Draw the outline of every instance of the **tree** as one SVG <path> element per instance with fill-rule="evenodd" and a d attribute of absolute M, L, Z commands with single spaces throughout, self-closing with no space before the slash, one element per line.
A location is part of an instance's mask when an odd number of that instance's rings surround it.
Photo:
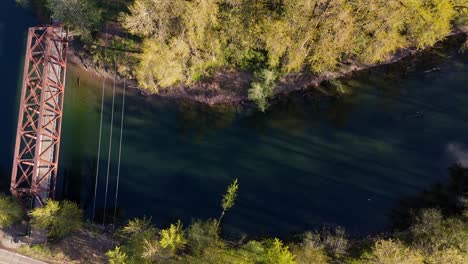
<path fill-rule="evenodd" d="M 215 245 L 219 243 L 219 236 L 217 230 L 217 220 L 210 220 L 208 221 L 195 221 L 188 227 L 187 234 L 188 244 L 191 250 L 194 255 L 202 255 L 204 250 L 208 247 Z"/>
<path fill-rule="evenodd" d="M 155 92 L 161 87 L 168 87 L 180 84 L 190 85 L 204 77 L 208 77 L 217 71 L 244 70 L 254 72 L 269 70 L 279 73 L 279 77 L 292 73 L 303 73 L 308 71 L 314 74 L 319 74 L 335 70 L 344 62 L 378 63 L 390 60 L 397 50 L 410 47 L 421 48 L 432 45 L 437 41 L 443 39 L 451 31 L 451 23 L 456 19 L 466 17 L 467 8 L 462 0 L 409 0 L 393 1 L 371 0 L 292 0 L 288 1 L 268 0 L 257 1 L 245 0 L 182 0 L 178 1 L 162 0 L 135 0 L 129 8 L 129 13 L 121 13 L 120 20 L 125 28 L 144 39 L 143 52 L 139 58 L 140 62 L 135 72 L 139 85 L 143 88 Z M 269 89 L 258 80 L 254 80 L 251 87 L 250 97 L 258 100 L 262 105 Z"/>
<path fill-rule="evenodd" d="M 60 202 L 52 200 L 48 200 L 45 206 L 35 208 L 30 212 L 31 224 L 34 228 L 43 229 L 47 229 L 47 237 L 60 238 L 80 229 L 82 225 L 82 218 L 83 214 L 82 211 L 77 204 L 70 201 L 64 201 Z"/>
<path fill-rule="evenodd" d="M 89 37 L 92 32 L 98 29 L 101 22 L 102 16 L 102 10 L 96 6 L 95 1 L 91 0 L 46 0 L 46 7 L 50 10 L 52 18 L 59 21 L 72 28 L 76 32 L 81 35 L 85 37 Z"/>
<path fill-rule="evenodd" d="M 161 252 L 159 250 L 160 246 L 157 237 L 158 231 L 151 223 L 150 219 L 144 218 L 136 218 L 128 221 L 128 223 L 121 229 L 119 233 L 121 238 L 126 243 L 121 247 L 121 251 L 127 255 L 129 263 L 146 263 L 147 261 L 151 261 L 155 259 L 159 256 Z"/>
<path fill-rule="evenodd" d="M 288 247 L 283 245 L 283 242 L 277 238 L 276 238 L 272 241 L 267 241 L 266 243 L 267 245 L 265 257 L 265 263 L 278 264 L 295 264 L 295 256 L 290 252 Z"/>
<path fill-rule="evenodd" d="M 410 227 L 412 239 L 422 251 L 429 255 L 433 254 L 439 250 L 450 248 L 457 249 L 468 254 L 468 222 L 464 221 L 461 219 L 454 217 L 444 219 L 441 212 L 435 209 L 427 209 L 422 211 L 416 220 L 416 223 Z"/>
<path fill-rule="evenodd" d="M 159 256 L 161 252 L 161 247 L 160 242 L 154 239 L 144 239 L 144 247 L 142 255 L 142 258 L 149 261 L 153 262 L 156 261 Z"/>
<path fill-rule="evenodd" d="M 397 240 L 387 239 L 389 240 L 379 239 L 374 244 L 371 252 L 365 255 L 362 259 L 362 263 L 367 264 L 423 264 L 424 258 L 420 252 L 416 250 L 406 247 L 401 241 Z"/>
<path fill-rule="evenodd" d="M 218 228 L 226 212 L 234 206 L 235 200 L 236 199 L 239 186 L 238 183 L 238 179 L 235 179 L 228 187 L 226 192 L 223 196 L 222 203 L 221 202 L 222 209 L 223 209 L 218 221 L 217 224 Z"/>
<path fill-rule="evenodd" d="M 277 74 L 273 71 L 265 69 L 255 74 L 254 81 L 251 86 L 248 92 L 248 98 L 256 103 L 259 109 L 263 112 L 267 109 L 268 105 L 268 98 L 274 94 L 274 89 L 276 84 Z"/>
<path fill-rule="evenodd" d="M 117 247 L 113 250 L 109 250 L 105 255 L 108 257 L 109 261 L 110 264 L 123 264 L 127 263 L 127 260 L 128 258 L 126 253 L 121 251 L 121 249 L 119 246 L 115 246 Z"/>
<path fill-rule="evenodd" d="M 184 235 L 184 233 L 181 222 L 179 220 L 175 225 L 171 224 L 169 228 L 161 230 L 159 234 L 160 234 L 160 240 L 159 242 L 162 248 L 169 248 L 173 253 L 177 250 L 182 249 L 187 243 L 187 241 Z"/>
<path fill-rule="evenodd" d="M 0 228 L 8 228 L 22 220 L 24 215 L 24 211 L 19 203 L 14 197 L 5 195 L 0 193 Z"/>

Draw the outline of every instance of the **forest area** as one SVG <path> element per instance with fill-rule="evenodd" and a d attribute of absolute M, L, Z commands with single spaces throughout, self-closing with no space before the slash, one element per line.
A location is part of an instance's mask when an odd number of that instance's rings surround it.
<path fill-rule="evenodd" d="M 82 1 L 41 0 L 53 19 L 60 21 L 74 30 L 74 35 L 80 35 L 84 45 L 83 52 L 88 53 L 99 66 L 107 67 L 114 62 L 118 63 L 117 72 L 137 80 L 139 87 L 153 93 L 179 85 L 190 86 L 200 82 L 207 82 L 217 73 L 246 72 L 249 79 L 248 98 L 256 102 L 262 111 L 268 106 L 267 99 L 274 94 L 276 83 L 284 77 L 305 74 L 317 75 L 337 71 L 341 66 L 376 64 L 389 61 L 403 49 L 420 50 L 433 45 L 468 23 L 468 4 L 466 0 L 394 0 L 390 1 L 376 0 L 292 0 L 288 1 L 274 0 L 181 0 L 177 1 L 163 0 L 108 1 L 104 0 Z M 116 23 L 122 34 L 112 39 L 104 38 L 102 33 L 108 31 L 107 22 Z M 124 50 L 134 50 L 122 56 Z M 111 48 L 103 50 L 103 45 Z"/>

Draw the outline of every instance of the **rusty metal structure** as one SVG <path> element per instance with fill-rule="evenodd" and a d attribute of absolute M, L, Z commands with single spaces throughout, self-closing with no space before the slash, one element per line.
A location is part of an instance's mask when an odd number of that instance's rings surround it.
<path fill-rule="evenodd" d="M 10 190 L 14 196 L 24 199 L 31 199 L 33 207 L 42 206 L 48 198 L 54 198 L 57 179 L 64 97 L 67 53 L 67 34 L 61 26 L 29 27 L 27 42 L 21 96 L 19 110 L 18 123 Z"/>

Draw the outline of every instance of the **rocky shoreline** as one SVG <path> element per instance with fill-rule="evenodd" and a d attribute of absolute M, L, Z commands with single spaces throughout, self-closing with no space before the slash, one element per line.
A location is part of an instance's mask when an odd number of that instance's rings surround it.
<path fill-rule="evenodd" d="M 247 91 L 253 76 L 250 72 L 221 71 L 214 74 L 214 76 L 190 86 L 184 85 L 179 85 L 165 89 L 160 89 L 157 94 L 152 94 L 144 90 L 139 88 L 135 79 L 126 79 L 127 87 L 137 89 L 144 95 L 151 95 L 166 98 L 192 101 L 209 105 L 224 104 L 241 104 L 249 102 Z M 305 91 L 313 89 L 317 89 L 322 93 L 328 95 L 326 90 L 320 89 L 320 85 L 325 82 L 344 77 L 348 77 L 355 73 L 398 62 L 404 59 L 422 55 L 426 52 L 431 49 L 419 50 L 415 48 L 402 48 L 396 52 L 386 61 L 382 63 L 368 64 L 361 64 L 354 61 L 348 61 L 339 65 L 336 71 L 328 72 L 318 75 L 312 75 L 311 73 L 291 74 L 279 79 L 273 97 L 277 98 L 295 92 Z M 96 67 L 89 59 L 82 57 L 71 42 L 68 60 L 96 78 L 114 78 L 114 73 L 105 69 Z M 454 30 L 442 43 L 452 41 L 457 38 L 468 37 L 468 28 Z M 117 80 L 121 85 L 123 82 L 123 76 L 117 75 Z"/>

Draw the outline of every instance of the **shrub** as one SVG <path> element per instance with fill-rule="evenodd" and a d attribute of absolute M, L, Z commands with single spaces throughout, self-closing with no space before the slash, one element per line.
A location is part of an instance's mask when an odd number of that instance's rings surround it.
<path fill-rule="evenodd" d="M 20 222 L 23 219 L 24 213 L 22 208 L 18 201 L 13 197 L 11 196 L 6 196 L 0 193 L 0 228 L 6 228 L 10 227 L 16 223 Z"/>
<path fill-rule="evenodd" d="M 127 261 L 127 254 L 124 252 L 122 252 L 120 247 L 118 246 L 113 250 L 111 250 L 106 253 L 107 258 L 108 256 L 109 262 L 111 264 L 125 264 Z"/>
<path fill-rule="evenodd" d="M 48 200 L 45 206 L 33 209 L 30 214 L 31 218 L 31 225 L 35 228 L 47 230 L 47 237 L 60 238 L 80 229 L 82 225 L 82 211 L 77 204 L 70 201 L 64 201 L 60 202 L 52 200 Z"/>
<path fill-rule="evenodd" d="M 364 255 L 362 259 L 362 263 L 369 264 L 422 264 L 424 259 L 422 255 L 419 251 L 411 249 L 404 245 L 401 241 L 389 239 L 387 240 L 379 239 L 381 240 L 376 241 L 370 253 Z"/>
<path fill-rule="evenodd" d="M 184 231 L 183 231 L 181 222 L 179 220 L 175 225 L 171 224 L 169 228 L 161 230 L 159 234 L 160 234 L 160 243 L 163 248 L 169 248 L 173 253 L 177 250 L 182 249 L 187 243 L 187 241 L 184 235 Z"/>
<path fill-rule="evenodd" d="M 422 211 L 415 224 L 410 229 L 413 241 L 420 249 L 429 254 L 447 248 L 455 248 L 464 252 L 468 252 L 468 222 L 462 221 L 462 219 L 454 218 L 450 218 L 444 219 L 441 212 L 435 209 L 427 209 Z"/>
<path fill-rule="evenodd" d="M 187 232 L 188 245 L 190 246 L 191 250 L 194 255 L 198 255 L 202 254 L 204 249 L 211 245 L 218 243 L 219 238 L 217 228 L 217 220 L 210 220 L 205 222 L 203 221 L 196 221 L 191 224 L 188 229 Z"/>
<path fill-rule="evenodd" d="M 266 246 L 265 263 L 278 264 L 294 264 L 295 262 L 295 257 L 290 251 L 288 247 L 289 246 L 284 246 L 282 241 L 276 238 L 272 241 L 268 241 L 266 242 Z"/>
<path fill-rule="evenodd" d="M 458 249 L 452 248 L 448 248 L 434 252 L 426 258 L 426 263 L 429 264 L 465 264 L 468 259 L 468 255 L 467 254 L 463 255 Z"/>
<path fill-rule="evenodd" d="M 274 90 L 276 83 L 277 75 L 274 71 L 265 69 L 255 74 L 254 79 L 248 92 L 248 98 L 256 103 L 259 109 L 263 112 L 267 109 L 268 105 L 268 98 L 272 96 L 274 92 Z"/>

